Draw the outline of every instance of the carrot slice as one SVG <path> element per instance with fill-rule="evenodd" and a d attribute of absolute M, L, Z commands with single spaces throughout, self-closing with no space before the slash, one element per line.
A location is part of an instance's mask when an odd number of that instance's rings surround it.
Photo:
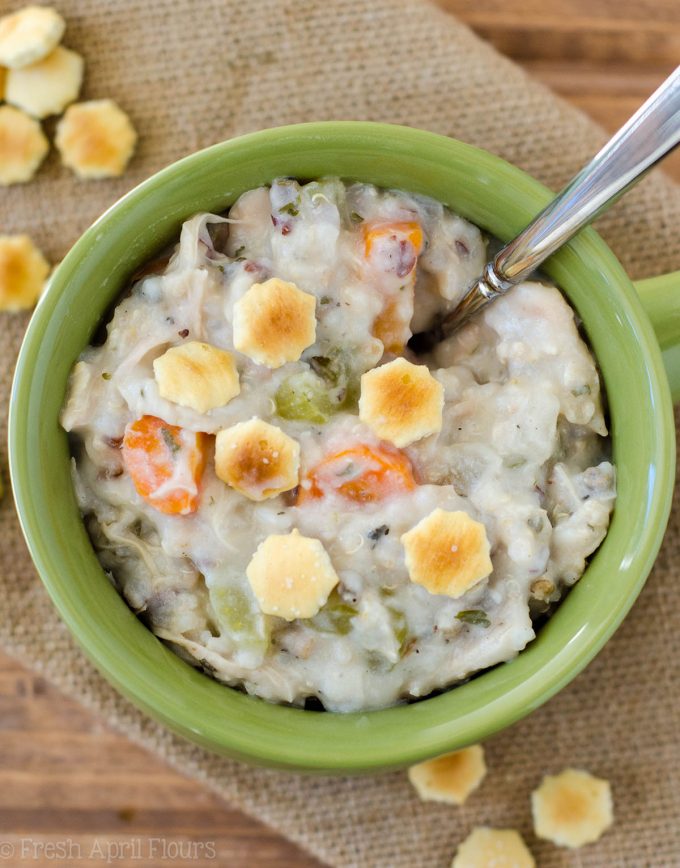
<path fill-rule="evenodd" d="M 123 462 L 136 490 L 149 504 L 162 513 L 186 515 L 196 511 L 199 495 L 199 485 L 205 465 L 207 448 L 207 435 L 193 432 L 169 424 L 157 417 L 146 415 L 127 425 L 125 430 L 122 447 Z"/>
<path fill-rule="evenodd" d="M 404 221 L 384 224 L 369 224 L 364 229 L 364 250 L 366 259 L 378 264 L 382 270 L 393 273 L 399 278 L 405 278 L 413 272 L 419 255 L 423 248 L 423 232 L 418 222 L 408 222 Z"/>
<path fill-rule="evenodd" d="M 362 504 L 381 501 L 389 496 L 413 490 L 416 486 L 411 463 L 407 456 L 398 449 L 385 445 L 376 447 L 360 444 L 354 447 L 332 454 L 323 459 L 307 476 L 310 485 L 301 484 L 298 490 L 297 505 L 335 493 L 351 501 Z"/>
<path fill-rule="evenodd" d="M 397 244 L 402 241 L 409 242 L 417 257 L 423 249 L 423 232 L 419 223 L 415 221 L 398 221 L 398 222 L 379 224 L 369 224 L 364 227 L 365 256 L 369 258 L 377 242 L 381 240 L 388 240 L 392 243 Z"/>
<path fill-rule="evenodd" d="M 411 336 L 410 322 L 413 315 L 413 289 L 406 291 L 399 297 L 387 300 L 382 310 L 373 321 L 372 332 L 373 336 L 379 339 L 383 344 L 385 351 L 396 354 L 400 354 Z"/>
<path fill-rule="evenodd" d="M 385 297 L 383 308 L 376 318 L 372 330 L 373 335 L 382 341 L 386 351 L 400 354 L 411 335 L 410 324 L 413 315 L 415 272 L 418 257 L 423 248 L 424 238 L 421 226 L 414 220 L 380 224 L 369 224 L 364 229 L 364 249 L 366 260 L 384 276 L 377 282 Z"/>

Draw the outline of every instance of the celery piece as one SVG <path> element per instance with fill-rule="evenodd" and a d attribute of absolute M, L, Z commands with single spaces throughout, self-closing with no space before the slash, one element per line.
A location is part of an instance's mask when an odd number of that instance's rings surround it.
<path fill-rule="evenodd" d="M 327 422 L 334 411 L 327 389 L 322 381 L 312 371 L 305 371 L 286 378 L 279 387 L 274 397 L 277 414 L 283 418 L 291 420 L 309 421 L 318 424 L 323 424 Z"/>
<path fill-rule="evenodd" d="M 404 653 L 409 639 L 409 632 L 408 625 L 405 614 L 402 611 L 391 606 L 387 606 L 394 635 L 399 645 L 399 653 L 401 657 Z"/>
<path fill-rule="evenodd" d="M 270 627 L 268 619 L 258 610 L 255 600 L 250 597 L 246 591 L 234 586 L 218 586 L 209 588 L 210 601 L 221 631 L 230 637 L 237 648 L 260 654 L 264 657 L 270 642 Z"/>
<path fill-rule="evenodd" d="M 463 610 L 457 613 L 456 618 L 461 621 L 468 624 L 477 625 L 484 627 L 489 627 L 491 623 L 485 611 L 478 609 L 473 609 L 469 610 Z"/>
<path fill-rule="evenodd" d="M 347 635 L 351 629 L 351 620 L 359 613 L 356 608 L 345 601 L 335 588 L 331 593 L 326 603 L 311 621 L 309 625 L 321 632 L 334 633 L 340 635 Z"/>
<path fill-rule="evenodd" d="M 360 391 L 360 384 L 352 363 L 352 354 L 350 350 L 337 347 L 331 347 L 326 351 L 309 359 L 310 366 L 314 372 L 325 384 L 329 392 L 330 399 L 337 409 L 354 409 L 358 402 Z"/>
<path fill-rule="evenodd" d="M 359 394 L 359 381 L 352 368 L 350 352 L 332 346 L 326 353 L 311 357 L 308 361 L 311 369 L 290 376 L 281 383 L 274 397 L 277 414 L 286 419 L 312 422 L 318 424 L 325 424 L 334 413 L 342 409 L 353 409 L 357 406 Z"/>

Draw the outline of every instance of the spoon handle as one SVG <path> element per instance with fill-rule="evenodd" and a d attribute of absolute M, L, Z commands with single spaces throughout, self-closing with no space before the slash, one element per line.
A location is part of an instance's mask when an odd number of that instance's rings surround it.
<path fill-rule="evenodd" d="M 486 267 L 483 275 L 472 287 L 456 309 L 446 316 L 439 326 L 439 338 L 452 333 L 471 315 L 524 279 L 546 259 L 612 203 L 680 142 L 680 65 L 602 149 L 535 219 L 513 240 L 506 245 Z"/>

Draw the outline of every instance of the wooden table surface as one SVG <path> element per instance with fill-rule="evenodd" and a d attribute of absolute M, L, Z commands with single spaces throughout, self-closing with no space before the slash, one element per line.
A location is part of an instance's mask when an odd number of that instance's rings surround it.
<path fill-rule="evenodd" d="M 117 868 L 161 863 L 161 849 L 151 850 L 164 846 L 186 853 L 170 863 L 177 866 L 225 865 L 231 868 L 311 868 L 319 864 L 287 841 L 208 794 L 201 786 L 185 779 L 105 728 L 101 723 L 9 659 L 0 657 L 0 860 L 9 865 L 102 865 L 108 852 Z M 677 0 L 439 0 L 442 6 L 462 19 L 541 80 L 613 131 L 680 61 L 680 7 Z M 667 171 L 680 181 L 680 152 L 667 162 Z M 58 846 L 71 847 L 71 854 L 59 855 Z M 8 860 L 6 846 L 14 847 L 14 855 Z"/>

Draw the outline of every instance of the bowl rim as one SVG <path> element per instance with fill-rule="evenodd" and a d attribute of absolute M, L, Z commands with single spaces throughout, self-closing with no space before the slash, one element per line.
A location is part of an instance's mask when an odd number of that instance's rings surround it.
<path fill-rule="evenodd" d="M 637 552 L 622 554 L 621 569 L 627 556 L 626 592 L 614 597 L 607 611 L 585 624 L 540 671 L 523 678 L 522 653 L 514 660 L 488 672 L 492 675 L 500 668 L 512 673 L 507 691 L 466 713 L 453 727 L 446 723 L 456 704 L 453 698 L 487 674 L 449 692 L 413 704 L 362 713 L 329 716 L 345 722 L 338 726 L 320 722 L 330 715 L 273 705 L 218 685 L 218 689 L 235 695 L 229 706 L 244 724 L 201 713 L 202 709 L 160 689 L 153 676 L 153 666 L 168 666 L 178 677 L 178 689 L 198 695 L 196 678 L 216 684 L 182 662 L 165 645 L 148 651 L 148 665 L 100 632 L 81 610 L 81 601 L 47 549 L 39 500 L 52 494 L 45 487 L 32 498 L 37 477 L 22 454 L 29 432 L 32 412 L 41 409 L 29 398 L 32 378 L 45 332 L 83 257 L 89 256 L 103 233 L 114 227 L 151 194 L 215 161 L 258 148 L 275 150 L 283 141 L 321 147 L 330 142 L 400 154 L 428 150 L 444 158 L 472 161 L 497 182 L 521 189 L 538 212 L 553 196 L 552 192 L 521 170 L 488 152 L 437 134 L 394 125 L 346 121 L 331 121 L 280 127 L 235 138 L 190 155 L 151 176 L 111 206 L 76 242 L 55 272 L 31 320 L 18 359 L 10 404 L 9 435 L 10 470 L 19 520 L 35 565 L 59 612 L 89 658 L 121 693 L 170 729 L 211 750 L 266 765 L 309 770 L 349 772 L 394 768 L 422 759 L 483 738 L 521 718 L 556 693 L 588 664 L 623 620 L 642 587 L 658 551 L 670 511 L 675 455 L 671 400 L 658 345 L 630 281 L 615 256 L 592 229 L 583 230 L 554 261 L 570 256 L 595 262 L 602 276 L 616 286 L 621 314 L 645 358 L 644 406 L 656 414 L 657 423 L 650 437 L 650 478 Z M 267 719 L 267 729 L 257 743 L 248 727 Z M 170 655 L 188 670 L 185 677 L 165 656 Z M 289 727 L 299 734 L 297 741 L 290 739 Z M 138 673 L 140 665 L 147 667 L 143 677 Z M 261 716 L 255 707 L 268 709 Z"/>

